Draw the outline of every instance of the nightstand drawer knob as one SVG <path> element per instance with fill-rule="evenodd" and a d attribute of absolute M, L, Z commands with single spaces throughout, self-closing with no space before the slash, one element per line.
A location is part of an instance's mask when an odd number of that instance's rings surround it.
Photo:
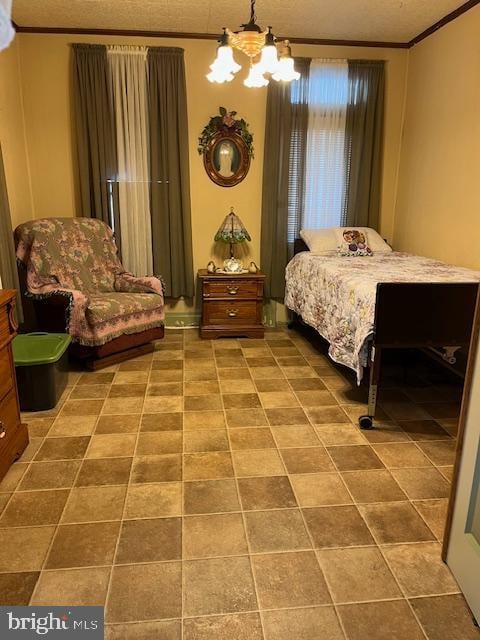
<path fill-rule="evenodd" d="M 6 430 L 2 421 L 0 421 L 0 439 L 3 439 L 6 435 Z"/>
<path fill-rule="evenodd" d="M 238 286 L 236 287 L 229 287 L 228 289 L 228 293 L 231 295 L 236 295 L 238 292 L 239 288 Z"/>
<path fill-rule="evenodd" d="M 232 318 L 237 316 L 238 312 L 238 309 L 229 309 L 227 313 L 228 313 L 228 316 Z"/>

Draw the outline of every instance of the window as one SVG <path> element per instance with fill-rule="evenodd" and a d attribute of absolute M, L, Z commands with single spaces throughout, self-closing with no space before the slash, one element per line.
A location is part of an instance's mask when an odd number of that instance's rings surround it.
<path fill-rule="evenodd" d="M 292 128 L 290 144 L 289 219 L 289 242 L 293 242 L 296 232 L 298 219 L 302 228 L 323 228 L 341 225 L 344 218 L 347 177 L 346 172 L 346 119 L 349 88 L 348 79 L 348 62 L 344 60 L 312 60 L 307 89 L 302 92 L 301 83 L 291 83 L 291 101 L 294 112 L 303 108 L 308 111 L 306 131 L 306 138 L 300 117 Z"/>

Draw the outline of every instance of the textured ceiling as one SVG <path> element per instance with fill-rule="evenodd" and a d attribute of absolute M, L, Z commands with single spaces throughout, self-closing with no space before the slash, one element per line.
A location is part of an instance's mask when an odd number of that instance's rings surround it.
<path fill-rule="evenodd" d="M 463 0 L 257 0 L 258 23 L 264 28 L 271 23 L 277 35 L 304 38 L 339 39 L 402 42 L 408 41 L 449 13 L 463 4 Z M 249 0 L 127 0 L 13 0 L 13 18 L 20 26 L 98 29 L 118 29 L 185 32 L 198 33 L 218 33 L 224 25 L 235 29 L 249 18 Z"/>

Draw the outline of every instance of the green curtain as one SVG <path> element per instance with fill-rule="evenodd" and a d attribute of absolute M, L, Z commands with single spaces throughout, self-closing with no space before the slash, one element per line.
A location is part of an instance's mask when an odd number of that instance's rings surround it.
<path fill-rule="evenodd" d="M 2 282 L 2 288 L 17 289 L 17 318 L 19 322 L 23 322 L 23 313 L 15 254 L 12 227 L 4 167 L 1 146 L 0 147 L 0 275 Z"/>
<path fill-rule="evenodd" d="M 301 73 L 301 78 L 291 83 L 271 81 L 268 88 L 267 96 L 264 156 L 261 235 L 261 266 L 266 275 L 265 288 L 265 297 L 283 299 L 285 286 L 285 268 L 293 253 L 293 242 L 300 229 L 303 205 L 306 140 L 308 124 L 308 82 L 310 59 L 304 58 L 295 58 L 295 69 Z"/>
<path fill-rule="evenodd" d="M 347 168 L 347 177 L 345 215 L 345 225 L 365 226 L 377 229 L 379 224 L 380 199 L 381 195 L 384 108 L 385 78 L 385 63 L 381 61 L 349 60 L 349 90 L 346 123 L 346 142 L 345 149 Z"/>
<path fill-rule="evenodd" d="M 76 140 L 79 176 L 81 216 L 97 218 L 119 230 L 118 208 L 118 185 L 116 181 L 117 167 L 114 117 L 107 58 L 107 49 L 104 45 L 73 44 L 73 88 Z M 110 198 L 113 199 L 113 212 L 115 219 L 111 220 L 111 208 Z M 120 241 L 120 234 L 116 233 L 117 245 Z"/>
<path fill-rule="evenodd" d="M 148 49 L 148 93 L 150 140 L 150 158 L 152 237 L 155 272 L 162 274 L 166 287 L 166 296 L 176 298 L 183 297 L 192 298 L 194 292 L 189 165 L 188 123 L 184 57 L 183 49 L 154 47 Z"/>

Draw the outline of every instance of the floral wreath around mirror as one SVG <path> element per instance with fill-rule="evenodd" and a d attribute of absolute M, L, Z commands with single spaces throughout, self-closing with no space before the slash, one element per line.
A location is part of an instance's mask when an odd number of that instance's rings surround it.
<path fill-rule="evenodd" d="M 204 128 L 198 141 L 198 154 L 203 155 L 207 152 L 211 140 L 216 134 L 221 133 L 228 135 L 236 134 L 243 140 L 249 157 L 253 159 L 254 155 L 253 136 L 248 129 L 248 124 L 243 118 L 239 119 L 234 119 L 238 112 L 234 111 L 228 112 L 225 107 L 219 107 L 219 115 L 211 117 L 208 123 Z"/>

